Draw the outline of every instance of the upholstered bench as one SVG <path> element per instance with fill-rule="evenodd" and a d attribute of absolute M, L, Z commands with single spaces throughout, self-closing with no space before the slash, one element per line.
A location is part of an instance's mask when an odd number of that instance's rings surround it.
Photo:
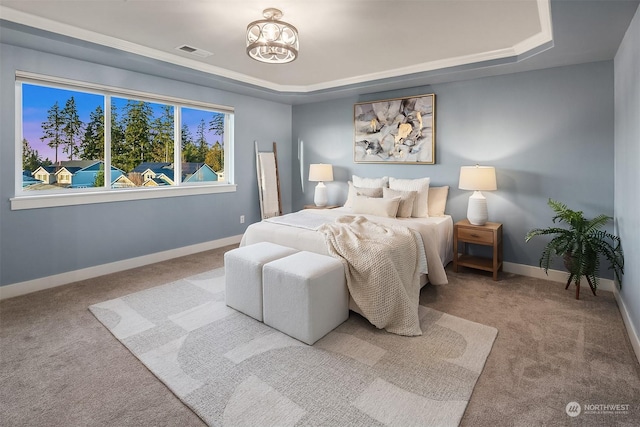
<path fill-rule="evenodd" d="M 260 321 L 263 321 L 263 300 L 262 273 L 263 265 L 271 261 L 296 253 L 296 249 L 291 248 L 268 242 L 262 242 L 237 248 L 225 253 L 224 257 L 225 271 L 225 299 L 226 305 L 244 313 Z"/>
<path fill-rule="evenodd" d="M 302 251 L 265 264 L 263 268 L 263 300 L 264 323 L 284 333 L 310 345 L 328 333 L 347 319 L 349 315 L 348 303 L 349 299 L 344 270 L 342 262 L 331 257 L 306 251 Z"/>

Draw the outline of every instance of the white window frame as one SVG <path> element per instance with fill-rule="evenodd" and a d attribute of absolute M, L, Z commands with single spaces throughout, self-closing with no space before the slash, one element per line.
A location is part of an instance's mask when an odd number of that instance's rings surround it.
<path fill-rule="evenodd" d="M 78 205 L 183 196 L 235 192 L 237 187 L 234 181 L 234 108 L 226 106 L 126 89 L 119 88 L 20 71 L 16 71 L 15 92 L 15 132 L 16 136 L 15 175 L 15 190 L 14 197 L 10 199 L 11 209 L 16 210 Z M 39 85 L 98 94 L 105 98 L 104 113 L 105 124 L 111 123 L 111 96 L 122 97 L 151 102 L 168 104 L 174 107 L 174 176 L 181 177 L 181 107 L 209 110 L 226 114 L 224 137 L 224 174 L 225 182 L 197 183 L 182 183 L 180 179 L 174 180 L 174 185 L 155 187 L 118 188 L 114 189 L 109 187 L 76 189 L 52 190 L 36 194 L 31 191 L 24 191 L 22 187 L 22 142 L 23 138 L 22 95 L 22 83 Z M 110 182 L 111 168 L 111 143 L 110 126 L 105 126 L 105 182 Z"/>

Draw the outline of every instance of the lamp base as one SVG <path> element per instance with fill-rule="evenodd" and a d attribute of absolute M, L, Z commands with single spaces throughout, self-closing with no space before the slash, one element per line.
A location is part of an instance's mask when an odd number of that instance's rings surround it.
<path fill-rule="evenodd" d="M 328 201 L 327 193 L 327 189 L 323 182 L 318 182 L 318 183 L 315 189 L 314 197 L 314 201 L 315 205 L 319 207 L 323 207 L 327 205 Z"/>
<path fill-rule="evenodd" d="M 475 191 L 471 197 L 469 198 L 467 214 L 467 218 L 472 225 L 485 225 L 488 219 L 487 201 L 484 195 L 479 191 Z"/>

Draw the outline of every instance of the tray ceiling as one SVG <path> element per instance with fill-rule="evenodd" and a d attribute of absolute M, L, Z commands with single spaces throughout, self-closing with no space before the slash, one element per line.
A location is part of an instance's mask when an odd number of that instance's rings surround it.
<path fill-rule="evenodd" d="M 518 57 L 552 42 L 551 14 L 548 0 L 489 1 L 473 0 L 424 1 L 318 0 L 247 1 L 229 0 L 180 0 L 154 1 L 146 0 L 22 1 L 0 0 L 0 16 L 5 20 L 160 60 L 275 91 L 305 93 L 425 72 Z M 247 23 L 262 18 L 262 9 L 275 6 L 284 12 L 283 20 L 299 28 L 300 56 L 293 63 L 279 65 L 263 64 L 250 59 L 245 52 L 245 34 Z M 185 45 L 199 50 L 190 54 L 177 48 Z"/>

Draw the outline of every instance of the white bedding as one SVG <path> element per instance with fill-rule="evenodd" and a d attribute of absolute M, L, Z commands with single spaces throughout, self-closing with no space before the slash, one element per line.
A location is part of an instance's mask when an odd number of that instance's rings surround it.
<path fill-rule="evenodd" d="M 366 217 L 371 220 L 385 224 L 406 226 L 419 232 L 423 239 L 429 272 L 428 281 L 436 286 L 448 283 L 444 268 L 453 258 L 453 222 L 451 216 L 420 218 L 389 218 L 358 214 Z M 243 236 L 240 245 L 243 246 L 266 241 L 321 254 L 329 255 L 325 241 L 322 234 L 304 225 L 295 226 L 266 221 L 250 224 Z M 313 210 L 304 210 L 305 215 L 317 218 L 318 215 L 326 216 L 332 220 L 343 215 L 355 215 L 350 208 L 341 207 L 335 209 Z"/>

